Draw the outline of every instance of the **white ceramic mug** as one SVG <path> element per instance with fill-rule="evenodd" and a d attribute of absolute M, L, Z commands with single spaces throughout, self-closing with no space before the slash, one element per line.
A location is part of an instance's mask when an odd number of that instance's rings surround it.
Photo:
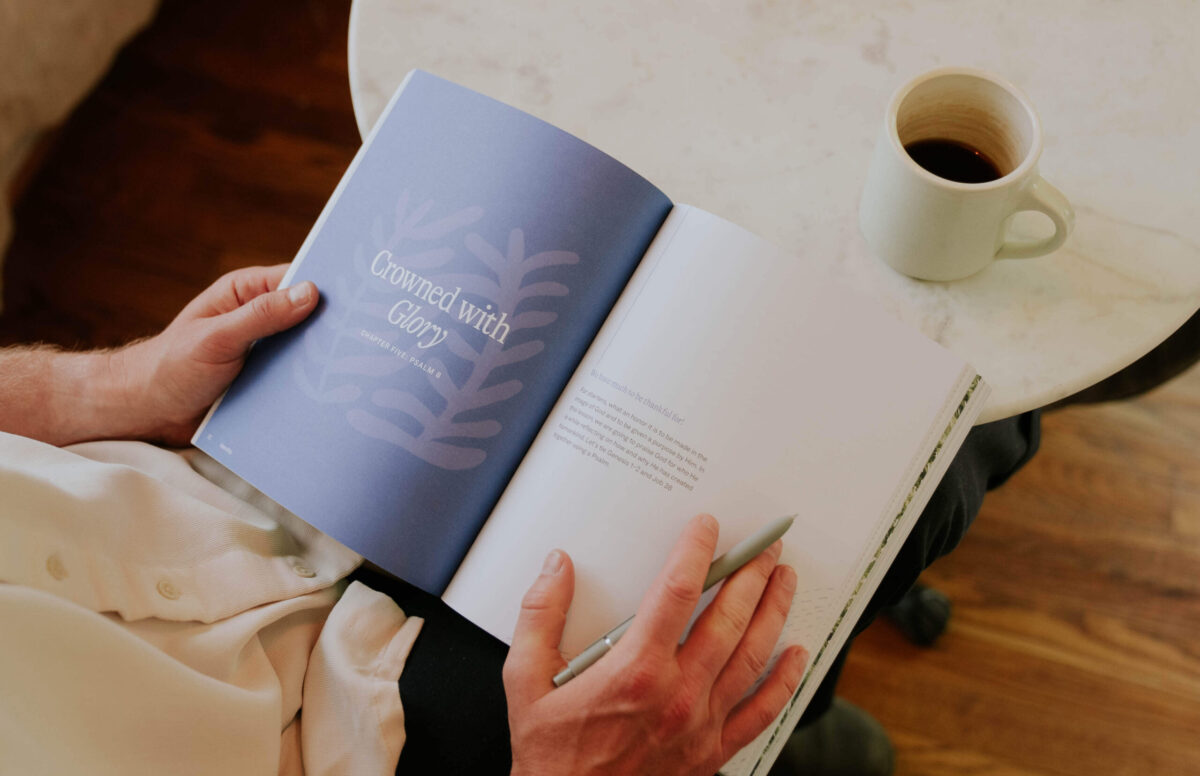
<path fill-rule="evenodd" d="M 990 73 L 966 68 L 943 68 L 924 73 L 901 87 L 890 100 L 868 174 L 860 208 L 860 227 L 872 251 L 897 271 L 916 278 L 942 281 L 964 278 L 982 270 L 996 259 L 1037 257 L 1053 251 L 1063 244 L 1074 224 L 1074 213 L 1066 198 L 1038 174 L 1037 164 L 1042 148 L 1041 124 L 1031 103 L 1015 86 Z M 923 140 L 946 140 L 973 150 L 991 161 L 999 176 L 985 182 L 965 183 L 936 175 L 915 162 L 904 147 Z M 1009 217 L 1026 210 L 1043 212 L 1054 223 L 1054 234 L 1042 240 L 1012 240 L 1006 235 Z"/>

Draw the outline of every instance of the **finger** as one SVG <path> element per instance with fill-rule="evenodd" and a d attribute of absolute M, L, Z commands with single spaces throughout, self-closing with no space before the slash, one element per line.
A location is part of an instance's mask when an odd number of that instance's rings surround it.
<path fill-rule="evenodd" d="M 629 641 L 635 648 L 652 652 L 673 654 L 699 600 L 708 568 L 712 560 L 718 537 L 718 523 L 711 515 L 698 515 L 690 521 L 674 547 L 664 567 L 643 599 L 632 624 L 622 641 Z"/>
<path fill-rule="evenodd" d="M 697 619 L 679 653 L 680 666 L 686 671 L 698 670 L 707 687 L 720 674 L 746 632 L 755 614 L 781 551 L 782 543 L 777 540 L 725 581 L 717 595 Z"/>
<path fill-rule="evenodd" d="M 777 566 L 773 571 L 745 632 L 715 681 L 710 696 L 710 705 L 722 715 L 733 707 L 764 671 L 785 624 L 796 586 L 796 574 L 789 566 Z"/>
<path fill-rule="evenodd" d="M 738 704 L 726 720 L 722 732 L 723 751 L 730 756 L 754 740 L 766 727 L 772 723 L 794 695 L 802 678 L 808 658 L 807 651 L 795 645 L 783 653 L 772 672 L 753 694 Z"/>
<path fill-rule="evenodd" d="M 266 267 L 261 266 L 242 268 L 225 274 L 201 293 L 185 307 L 180 317 L 207 317 L 227 313 L 239 308 L 258 296 L 276 289 L 290 265 L 285 263 Z"/>
<path fill-rule="evenodd" d="M 222 363 L 242 358 L 254 341 L 294 326 L 310 314 L 317 305 L 319 296 L 315 285 L 308 280 L 297 285 L 256 296 L 240 307 L 224 314 L 211 318 L 208 323 L 210 328 L 205 339 L 207 360 L 216 363 Z"/>
<path fill-rule="evenodd" d="M 562 638 L 567 612 L 574 594 L 574 572 L 570 557 L 560 550 L 554 550 L 547 557 L 540 574 L 523 598 L 511 645 L 503 670 L 504 685 L 510 700 L 520 704 L 532 702 L 554 688 L 552 679 L 566 664 L 558 648 Z"/>

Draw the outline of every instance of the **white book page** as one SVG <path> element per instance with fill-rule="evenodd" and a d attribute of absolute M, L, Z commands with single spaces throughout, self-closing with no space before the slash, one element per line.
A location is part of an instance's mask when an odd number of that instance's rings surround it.
<path fill-rule="evenodd" d="M 729 222 L 688 206 L 675 207 L 444 595 L 450 605 L 501 639 L 510 642 L 521 599 L 550 549 L 564 548 L 576 564 L 576 591 L 562 647 L 572 655 L 633 612 L 689 517 L 701 511 L 713 513 L 721 523 L 720 553 L 773 518 L 794 513 L 799 515 L 784 541 L 783 560 L 798 571 L 798 590 L 784 641 L 816 650 L 829 635 L 920 473 L 973 373 L 948 352 L 808 270 L 801 258 L 793 257 Z"/>

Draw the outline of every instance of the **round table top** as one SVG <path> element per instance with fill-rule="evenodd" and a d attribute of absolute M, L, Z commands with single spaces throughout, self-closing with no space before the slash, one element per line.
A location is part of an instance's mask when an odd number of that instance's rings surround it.
<path fill-rule="evenodd" d="M 419 3 L 414 0 L 354 0 L 350 26 L 349 71 L 355 113 L 364 136 L 408 70 L 419 67 L 525 110 L 603 149 L 655 183 L 676 202 L 696 205 L 750 229 L 866 292 L 895 314 L 970 362 L 993 388 L 980 423 L 1040 407 L 1089 386 L 1132 362 L 1161 342 L 1200 306 L 1200 49 L 1192 39 L 1200 24 L 1200 3 L 1183 0 L 1088 5 L 1021 0 L 913 4 L 905 0 L 840 3 L 739 2 L 699 3 L 623 0 L 589 4 L 528 0 Z M 997 72 L 1022 87 L 1038 108 L 1046 137 L 1040 172 L 1069 197 L 1077 213 L 1076 229 L 1063 248 L 1046 258 L 996 262 L 973 278 L 949 283 L 921 282 L 899 275 L 871 256 L 857 226 L 858 201 L 888 96 L 920 71 L 946 65 L 973 66 Z M 1041 225 L 1018 221 L 1017 230 L 1037 232 Z"/>

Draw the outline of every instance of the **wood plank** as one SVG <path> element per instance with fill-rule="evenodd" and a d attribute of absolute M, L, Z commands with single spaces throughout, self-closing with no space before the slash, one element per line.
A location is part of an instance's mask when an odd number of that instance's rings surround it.
<path fill-rule="evenodd" d="M 1024 470 L 989 497 L 975 525 L 956 551 L 933 566 L 922 579 L 949 595 L 955 606 L 949 630 L 934 650 L 909 646 L 887 623 L 878 623 L 860 638 L 847 664 L 840 692 L 875 714 L 891 732 L 898 749 L 898 773 L 1200 774 L 1200 491 L 1195 486 L 1200 415 L 1200 369 L 1194 369 L 1163 388 L 1127 403 L 1067 408 L 1045 417 L 1043 448 Z"/>

